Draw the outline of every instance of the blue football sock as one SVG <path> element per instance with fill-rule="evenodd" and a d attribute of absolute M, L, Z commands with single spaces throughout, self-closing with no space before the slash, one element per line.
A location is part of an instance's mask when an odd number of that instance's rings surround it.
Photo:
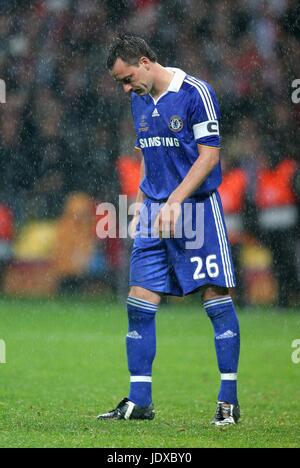
<path fill-rule="evenodd" d="M 237 391 L 237 375 L 240 347 L 240 337 L 239 322 L 235 310 L 234 305 L 231 298 L 227 296 L 222 298 L 215 299 L 204 302 L 204 306 L 207 313 L 211 320 L 215 334 L 215 344 L 218 364 L 221 375 L 221 385 L 218 400 L 236 405 L 238 404 Z"/>
<path fill-rule="evenodd" d="M 129 326 L 128 333 L 126 339 L 128 366 L 130 374 L 130 387 L 129 400 L 142 407 L 148 406 L 152 401 L 152 364 L 154 360 L 156 352 L 156 335 L 155 316 L 158 306 L 150 302 L 132 297 L 128 297 L 127 302 Z"/>

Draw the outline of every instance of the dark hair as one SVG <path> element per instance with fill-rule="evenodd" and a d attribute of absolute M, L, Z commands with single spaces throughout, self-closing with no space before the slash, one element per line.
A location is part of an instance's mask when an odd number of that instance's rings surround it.
<path fill-rule="evenodd" d="M 155 62 L 157 61 L 157 57 L 153 50 L 149 46 L 144 39 L 137 36 L 133 36 L 124 34 L 120 34 L 112 43 L 108 49 L 107 64 L 108 69 L 111 70 L 115 63 L 118 58 L 131 65 L 137 65 L 140 58 L 144 56 L 148 58 L 150 61 Z"/>

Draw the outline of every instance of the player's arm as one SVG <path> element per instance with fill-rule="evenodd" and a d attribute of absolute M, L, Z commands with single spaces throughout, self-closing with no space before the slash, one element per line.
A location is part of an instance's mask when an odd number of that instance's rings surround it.
<path fill-rule="evenodd" d="M 220 149 L 216 147 L 211 147 L 198 144 L 199 157 L 193 165 L 183 180 L 180 184 L 170 196 L 168 200 L 168 204 L 179 203 L 179 204 L 183 203 L 186 199 L 192 195 L 195 191 L 206 179 L 215 167 L 218 165 L 220 156 Z"/>
<path fill-rule="evenodd" d="M 173 192 L 160 212 L 155 223 L 155 228 L 161 237 L 165 233 L 169 233 L 172 237 L 175 231 L 175 227 L 177 220 L 180 215 L 181 210 L 180 206 L 188 197 L 192 195 L 195 191 L 206 179 L 214 168 L 219 162 L 219 153 L 220 151 L 218 147 L 211 147 L 198 144 L 199 156 L 181 183 Z"/>

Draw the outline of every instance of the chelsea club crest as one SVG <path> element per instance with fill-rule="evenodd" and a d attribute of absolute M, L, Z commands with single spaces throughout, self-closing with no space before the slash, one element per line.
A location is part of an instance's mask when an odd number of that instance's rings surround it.
<path fill-rule="evenodd" d="M 174 132 L 178 132 L 182 130 L 183 128 L 183 121 L 179 116 L 175 115 L 176 116 L 172 116 L 169 123 L 169 129 Z"/>

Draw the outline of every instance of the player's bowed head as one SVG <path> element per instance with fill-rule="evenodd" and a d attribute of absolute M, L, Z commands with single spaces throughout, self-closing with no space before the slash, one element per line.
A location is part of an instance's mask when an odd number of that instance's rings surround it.
<path fill-rule="evenodd" d="M 173 76 L 173 74 L 157 62 L 157 57 L 155 53 L 146 42 L 145 40 L 137 36 L 121 34 L 111 44 L 108 51 L 107 62 L 107 66 L 113 78 L 118 82 L 122 84 L 124 92 L 129 93 L 134 92 L 139 95 L 145 95 L 150 93 L 153 97 L 157 97 L 164 92 L 167 88 Z"/>

